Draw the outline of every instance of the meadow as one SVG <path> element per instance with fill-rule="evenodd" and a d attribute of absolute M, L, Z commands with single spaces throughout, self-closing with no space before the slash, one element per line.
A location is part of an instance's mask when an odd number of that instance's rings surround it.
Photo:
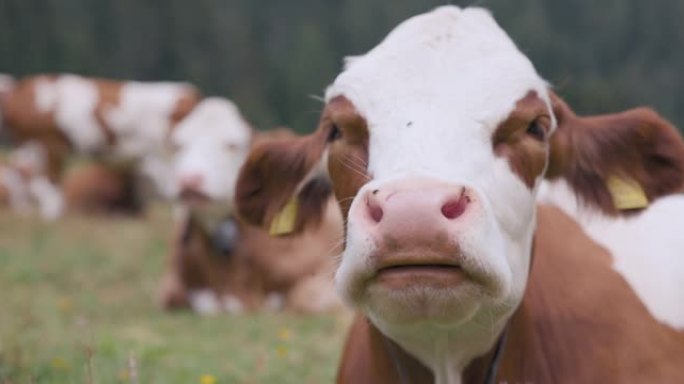
<path fill-rule="evenodd" d="M 348 322 L 347 318 L 332 315 L 309 317 L 292 314 L 248 314 L 237 316 L 200 317 L 187 312 L 165 313 L 155 304 L 158 282 L 163 271 L 170 233 L 171 217 L 168 207 L 155 207 L 142 218 L 92 218 L 68 216 L 54 223 L 44 223 L 37 218 L 19 217 L 7 211 L 0 211 L 0 383 L 188 383 L 211 384 L 234 383 L 332 383 Z"/>

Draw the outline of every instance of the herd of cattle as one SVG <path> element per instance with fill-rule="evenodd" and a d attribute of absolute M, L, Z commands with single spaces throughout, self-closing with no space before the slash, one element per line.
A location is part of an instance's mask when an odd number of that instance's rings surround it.
<path fill-rule="evenodd" d="M 320 312 L 342 307 L 332 284 L 332 244 L 340 241 L 342 221 L 338 211 L 332 202 L 319 228 L 301 236 L 270 236 L 268 231 L 247 226 L 235 215 L 232 202 L 238 173 L 252 144 L 265 140 L 276 140 L 293 134 L 284 129 L 261 134 L 253 130 L 231 101 L 215 97 L 203 98 L 194 86 L 183 83 L 153 83 L 110 81 L 65 74 L 31 76 L 14 81 L 5 76 L 0 101 L 4 130 L 18 146 L 9 156 L 1 171 L 0 189 L 4 202 L 16 210 L 27 211 L 35 205 L 46 219 L 54 219 L 66 210 L 94 213 L 137 213 L 151 195 L 173 200 L 175 204 L 175 232 L 166 275 L 163 280 L 160 301 L 165 308 L 190 307 L 200 313 L 237 312 L 265 307 L 276 309 L 285 307 L 306 312 Z M 72 155 L 91 158 L 90 164 L 66 170 L 65 165 Z"/>
<path fill-rule="evenodd" d="M 347 340 L 338 374 L 339 383 L 684 383 L 684 153 L 684 140 L 673 126 L 648 107 L 599 116 L 579 117 L 550 87 L 485 9 L 445 6 L 403 22 L 369 53 L 347 59 L 345 68 L 326 91 L 325 104 L 317 131 L 303 137 L 284 129 L 257 133 L 247 124 L 234 104 L 222 98 L 204 98 L 190 84 L 117 82 L 64 75 L 0 80 L 3 127 L 20 146 L 3 167 L 0 194 L 19 210 L 36 201 L 45 217 L 57 217 L 63 206 L 92 209 L 135 208 L 140 204 L 130 171 L 148 178 L 158 195 L 173 199 L 179 207 L 173 244 L 160 296 L 166 308 L 187 307 L 206 313 L 285 308 L 311 313 L 340 309 L 342 300 L 358 313 Z M 67 155 L 89 155 L 103 163 L 61 177 Z"/>

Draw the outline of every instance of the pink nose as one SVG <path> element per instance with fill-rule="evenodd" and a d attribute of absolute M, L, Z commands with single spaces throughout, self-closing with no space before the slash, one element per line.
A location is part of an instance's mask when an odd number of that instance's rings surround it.
<path fill-rule="evenodd" d="M 192 173 L 194 174 L 187 174 L 180 177 L 179 182 L 180 190 L 185 190 L 196 191 L 201 189 L 204 183 L 204 179 L 202 175 Z"/>
<path fill-rule="evenodd" d="M 375 189 L 367 190 L 362 201 L 350 214 L 350 219 L 358 219 L 362 223 L 381 235 L 405 240 L 418 238 L 428 240 L 449 232 L 453 229 L 462 225 L 468 212 L 473 210 L 476 203 L 474 199 L 474 192 L 462 186 L 429 179 L 409 179 L 386 184 Z"/>

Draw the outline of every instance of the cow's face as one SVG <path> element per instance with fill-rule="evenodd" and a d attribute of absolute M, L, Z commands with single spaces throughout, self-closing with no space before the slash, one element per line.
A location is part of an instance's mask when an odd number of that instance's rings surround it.
<path fill-rule="evenodd" d="M 605 208 L 605 181 L 611 176 L 630 177 L 642 184 L 650 199 L 684 186 L 684 147 L 673 128 L 653 114 L 640 111 L 589 119 L 577 117 L 552 93 L 527 59 L 485 10 L 444 7 L 404 22 L 368 54 L 348 61 L 347 67 L 326 92 L 326 106 L 317 132 L 289 143 L 268 143 L 253 149 L 242 171 L 236 195 L 239 212 L 249 222 L 268 226 L 295 195 L 300 207 L 294 231 L 300 230 L 308 217 L 321 213 L 311 209 L 324 200 L 313 191 L 328 179 L 347 219 L 345 247 L 335 279 L 342 295 L 394 339 L 429 335 L 426 325 L 438 330 L 462 330 L 463 338 L 482 337 L 489 344 L 521 300 L 528 275 L 535 222 L 535 199 L 540 182 L 548 168 L 551 177 L 567 179 L 582 201 Z M 670 180 L 663 189 L 662 178 L 649 175 L 667 175 Z"/>
<path fill-rule="evenodd" d="M 227 100 L 218 98 L 208 98 L 201 102 L 190 115 L 180 122 L 172 134 L 171 140 L 175 149 L 174 162 L 174 175 L 179 199 L 191 204 L 204 201 L 218 201 L 224 203 L 232 203 L 235 185 L 239 169 L 242 165 L 248 153 L 251 139 L 251 129 L 241 116 L 236 106 Z"/>
<path fill-rule="evenodd" d="M 527 277 L 534 222 L 534 195 L 548 158 L 548 137 L 554 125 L 546 84 L 526 58 L 485 10 L 444 7 L 404 22 L 370 53 L 349 61 L 346 69 L 326 91 L 327 104 L 318 130 L 305 144 L 309 153 L 319 151 L 347 219 L 346 246 L 335 278 L 341 294 L 349 301 L 379 321 L 402 324 L 429 321 L 441 324 L 459 324 L 479 314 L 510 310 L 520 301 Z"/>
<path fill-rule="evenodd" d="M 520 300 L 526 282 L 534 223 L 534 195 L 548 158 L 548 138 L 554 124 L 545 82 L 486 11 L 475 9 L 460 10 L 450 7 L 410 19 L 398 27 L 384 42 L 363 57 L 355 58 L 327 91 L 327 107 L 321 129 L 330 132 L 328 165 L 338 200 L 353 198 L 348 208 L 347 244 L 335 279 L 342 294 L 378 321 L 396 323 L 431 321 L 444 324 L 459 324 L 481 312 L 508 311 Z"/>

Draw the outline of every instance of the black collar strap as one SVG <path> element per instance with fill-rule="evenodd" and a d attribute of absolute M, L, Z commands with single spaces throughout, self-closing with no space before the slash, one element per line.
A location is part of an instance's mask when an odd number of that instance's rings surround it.
<path fill-rule="evenodd" d="M 496 379 L 502 358 L 506 340 L 507 332 L 507 326 L 503 331 L 497 343 L 495 351 L 489 366 L 485 377 L 484 384 L 494 384 Z"/>

